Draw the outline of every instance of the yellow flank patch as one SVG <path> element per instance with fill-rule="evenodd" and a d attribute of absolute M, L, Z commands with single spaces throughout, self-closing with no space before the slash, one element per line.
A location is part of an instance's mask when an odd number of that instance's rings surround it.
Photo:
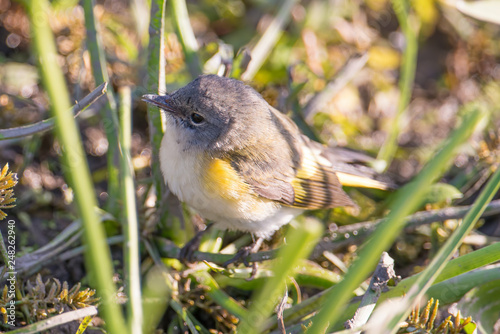
<path fill-rule="evenodd" d="M 204 185 L 209 195 L 218 196 L 230 200 L 237 200 L 249 192 L 249 186 L 242 179 L 227 160 L 217 159 L 213 159 L 205 166 Z"/>
<path fill-rule="evenodd" d="M 384 190 L 388 189 L 387 185 L 379 181 L 373 179 L 360 176 L 356 175 L 339 172 L 336 172 L 338 178 L 341 184 L 344 186 L 356 187 L 361 188 L 368 188 Z"/>

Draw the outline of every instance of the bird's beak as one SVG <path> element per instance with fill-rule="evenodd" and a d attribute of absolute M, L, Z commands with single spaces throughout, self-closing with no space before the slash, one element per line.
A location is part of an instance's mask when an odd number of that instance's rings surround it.
<path fill-rule="evenodd" d="M 179 111 L 173 108 L 171 104 L 168 103 L 171 99 L 170 95 L 165 95 L 163 96 L 151 94 L 147 94 L 142 96 L 142 100 L 148 103 L 156 106 L 167 112 L 174 114 L 178 114 L 180 112 Z"/>

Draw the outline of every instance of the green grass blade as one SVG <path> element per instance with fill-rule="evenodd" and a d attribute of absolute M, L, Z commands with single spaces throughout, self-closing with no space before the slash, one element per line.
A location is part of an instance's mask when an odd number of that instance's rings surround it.
<path fill-rule="evenodd" d="M 310 329 L 311 333 L 322 333 L 338 321 L 346 304 L 352 293 L 366 278 L 375 267 L 382 252 L 388 249 L 402 229 L 405 217 L 415 211 L 421 204 L 422 199 L 428 189 L 438 178 L 450 164 L 457 150 L 472 134 L 483 115 L 479 110 L 474 109 L 466 113 L 460 125 L 447 140 L 442 148 L 424 168 L 413 181 L 402 188 L 395 195 L 395 199 L 391 207 L 391 211 L 385 222 L 379 225 L 372 236 L 360 251 L 358 259 L 352 265 L 342 281 L 323 296 L 325 303 L 320 311 L 313 319 L 313 323 Z"/>
<path fill-rule="evenodd" d="M 428 298 L 439 299 L 441 305 L 447 305 L 456 302 L 472 289 L 476 287 L 496 280 L 500 280 L 500 268 L 498 264 L 491 266 L 471 271 L 462 274 L 434 284 L 428 290 L 426 294 Z M 344 314 L 344 318 L 351 318 L 359 306 L 359 302 L 354 302 L 349 305 L 348 309 Z M 388 296 L 394 297 L 403 295 L 403 292 L 399 291 L 397 295 L 393 293 L 394 289 L 390 291 L 392 292 L 382 293 L 379 303 L 389 298 Z M 447 266 L 443 272 L 446 272 Z"/>
<path fill-rule="evenodd" d="M 132 133 L 131 94 L 130 87 L 125 86 L 120 89 L 120 147 L 121 151 L 120 162 L 121 175 L 120 176 L 120 184 L 122 185 L 121 198 L 124 207 L 122 211 L 122 227 L 125 238 L 124 256 L 126 273 L 128 302 L 127 303 L 129 327 L 132 333 L 140 333 L 142 326 L 142 317 L 141 282 L 140 267 L 139 230 L 137 214 L 137 207 L 135 194 L 134 173 L 130 154 Z"/>
<path fill-rule="evenodd" d="M 287 277 L 293 275 L 293 270 L 300 261 L 308 256 L 320 237 L 322 232 L 322 225 L 314 220 L 303 220 L 297 227 L 289 230 L 285 239 L 287 243 L 279 252 L 277 261 L 273 269 L 274 273 L 268 280 L 261 290 L 257 291 L 253 298 L 253 301 L 247 315 L 242 318 L 237 330 L 239 334 L 256 333 L 260 333 L 265 320 L 272 312 L 277 303 L 278 299 L 283 295 Z"/>
<path fill-rule="evenodd" d="M 478 285 L 489 282 L 489 278 L 482 276 L 478 272 L 479 268 L 495 262 L 500 261 L 500 243 L 495 243 L 468 254 L 452 260 L 446 264 L 445 268 L 434 281 L 434 285 L 429 288 L 427 296 L 439 299 L 444 305 L 455 302 L 468 291 L 475 286 L 476 281 Z M 409 290 L 415 283 L 422 273 L 420 273 L 404 279 L 394 288 L 387 292 L 382 294 L 379 300 L 379 303 L 387 299 L 402 296 L 407 294 Z M 349 318 L 353 315 L 358 303 L 351 303 L 345 313 L 345 318 Z"/>
<path fill-rule="evenodd" d="M 84 228 L 85 241 L 88 246 L 85 253 L 86 268 L 96 286 L 102 301 L 101 308 L 104 320 L 106 321 L 108 333 L 127 333 L 120 307 L 116 302 L 116 289 L 112 279 L 113 271 L 110 252 L 106 242 L 104 230 L 96 213 L 97 202 L 91 182 L 90 174 L 78 129 L 72 114 L 68 112 L 70 108 L 70 100 L 63 74 L 57 60 L 57 53 L 53 35 L 48 22 L 49 1 L 45 0 L 29 1 L 27 7 L 31 23 L 33 43 L 36 52 L 42 79 L 50 100 L 52 113 L 55 117 L 55 128 L 57 137 L 63 147 L 62 162 L 62 167 L 75 194 L 75 200 Z"/>
<path fill-rule="evenodd" d="M 407 305 L 413 305 L 414 301 L 422 297 L 445 267 L 446 263 L 451 257 L 462 242 L 465 237 L 472 229 L 481 216 L 488 204 L 495 195 L 500 187 L 500 170 L 498 168 L 464 219 L 462 223 L 449 238 L 433 259 L 427 268 L 421 273 L 416 281 L 410 289 L 405 297 Z M 388 329 L 391 329 L 393 334 L 397 329 L 397 324 L 404 320 L 411 310 L 405 310 L 393 316 L 388 325 Z"/>
<path fill-rule="evenodd" d="M 436 282 L 440 282 L 444 280 L 469 271 L 483 266 L 489 264 L 500 261 L 500 243 L 496 243 L 491 245 L 487 246 L 476 251 L 452 260 L 448 264 L 443 272 L 437 277 Z"/>
<path fill-rule="evenodd" d="M 191 334 L 211 334 L 192 314 L 175 299 L 171 299 L 169 304 L 179 316 L 190 331 Z"/>
<path fill-rule="evenodd" d="M 159 94 L 166 94 L 165 72 L 164 41 L 164 32 L 165 18 L 166 0 L 152 0 L 151 7 L 151 18 L 149 30 L 150 31 L 148 51 L 148 72 L 146 86 L 148 92 L 155 92 Z M 148 104 L 147 109 L 150 141 L 152 148 L 152 161 L 151 166 L 152 170 L 153 180 L 158 198 L 162 198 L 164 181 L 160 170 L 158 153 L 165 128 L 164 117 L 158 108 Z"/>
<path fill-rule="evenodd" d="M 393 7 L 405 38 L 406 47 L 403 54 L 401 69 L 401 75 L 399 81 L 400 96 L 398 102 L 396 114 L 393 120 L 387 137 L 376 158 L 384 162 L 384 170 L 389 166 L 396 152 L 398 144 L 398 137 L 400 132 L 402 120 L 411 98 L 412 86 L 414 81 L 417 63 L 417 56 L 418 46 L 417 33 L 411 25 L 412 21 L 409 12 L 410 5 L 407 0 L 392 0 Z"/>
<path fill-rule="evenodd" d="M 134 17 L 134 22 L 136 27 L 136 31 L 139 38 L 141 47 L 146 47 L 149 39 L 148 29 L 149 23 L 149 17 L 150 13 L 148 11 L 149 7 L 148 6 L 148 2 L 140 0 L 131 0 L 130 4 L 131 6 L 131 13 Z"/>
<path fill-rule="evenodd" d="M 227 311 L 237 317 L 242 318 L 248 311 L 225 292 L 221 290 L 217 283 L 214 279 L 206 270 L 201 270 L 203 271 L 198 271 L 191 274 L 196 281 L 196 282 L 205 287 L 208 295 L 215 303 L 219 305 Z"/>
<path fill-rule="evenodd" d="M 108 185 L 108 197 L 107 210 L 114 214 L 118 215 L 116 199 L 119 198 L 119 171 L 117 167 L 119 159 L 118 134 L 118 120 L 116 104 L 113 92 L 112 85 L 110 85 L 106 94 L 107 102 L 105 108 L 101 108 L 101 117 L 108 142 L 107 161 L 107 167 L 108 175 L 107 179 Z M 91 65 L 94 77 L 95 83 L 109 82 L 109 78 L 104 51 L 100 37 L 98 24 L 96 22 L 94 14 L 94 8 L 95 2 L 92 0 L 84 0 L 83 4 L 87 34 L 87 47 L 90 53 Z"/>
<path fill-rule="evenodd" d="M 201 74 L 202 74 L 202 67 L 198 55 L 198 44 L 191 26 L 185 0 L 173 0 L 169 1 L 171 8 L 173 21 L 186 59 L 187 66 L 192 78 L 195 78 Z"/>
<path fill-rule="evenodd" d="M 225 232 L 226 231 L 215 229 L 217 228 L 212 228 L 203 235 L 198 249 L 203 252 L 216 253 L 220 252 Z"/>
<path fill-rule="evenodd" d="M 473 270 L 495 262 L 500 261 L 500 243 L 495 243 L 450 261 L 445 267 L 435 280 L 435 284 L 442 282 Z M 401 296 L 407 293 L 410 288 L 419 278 L 422 273 L 418 274 L 407 278 L 403 280 L 393 289 L 385 294 L 383 294 L 381 300 L 398 296 Z"/>
<path fill-rule="evenodd" d="M 283 0 L 282 4 L 276 16 L 264 33 L 255 46 L 251 51 L 251 59 L 245 72 L 241 75 L 241 79 L 247 81 L 252 80 L 255 75 L 269 55 L 281 36 L 285 25 L 289 22 L 292 8 L 299 1 L 295 0 Z"/>
<path fill-rule="evenodd" d="M 149 135 L 152 151 L 152 158 L 151 165 L 154 184 L 157 196 L 157 204 L 159 207 L 160 220 L 163 222 L 167 221 L 168 229 L 167 234 L 174 237 L 177 240 L 184 240 L 185 231 L 182 231 L 183 222 L 182 212 L 171 211 L 175 207 L 180 207 L 179 201 L 174 195 L 170 194 L 168 198 L 165 198 L 165 183 L 160 169 L 159 156 L 159 151 L 165 128 L 166 121 L 163 113 L 158 108 L 148 104 L 147 107 L 149 130 Z M 165 46 L 165 26 L 166 0 L 152 0 L 151 7 L 151 18 L 149 30 L 150 34 L 148 50 L 147 77 L 145 84 L 148 92 L 164 95 L 167 91 L 166 87 L 165 74 L 166 61 L 164 52 Z M 167 205 L 161 205 L 162 202 Z"/>
<path fill-rule="evenodd" d="M 143 319 L 143 333 L 154 333 L 170 302 L 170 298 L 172 291 L 171 283 L 173 279 L 169 274 L 163 265 L 159 265 L 152 268 L 147 274 L 144 279 L 143 304 L 143 310 L 144 314 Z M 146 248 L 150 245 L 146 242 Z"/>
<path fill-rule="evenodd" d="M 427 296 L 430 298 L 439 299 L 442 304 L 446 305 L 457 301 L 467 292 L 476 287 L 496 280 L 500 280 L 500 266 L 497 264 L 495 265 L 479 269 L 459 275 L 431 286 L 427 292 Z"/>
<path fill-rule="evenodd" d="M 299 266 L 294 269 L 295 281 L 302 287 L 310 287 L 318 289 L 326 289 L 338 283 L 341 279 L 340 275 L 324 268 L 311 261 L 306 260 L 300 262 Z M 251 275 L 252 268 L 237 269 L 232 272 L 230 276 L 219 274 L 215 276 L 216 282 L 222 287 L 235 287 L 244 290 L 253 290 L 267 281 L 268 277 L 272 276 L 272 271 L 264 261 L 259 267 L 259 269 L 255 278 L 249 281 L 247 280 Z"/>

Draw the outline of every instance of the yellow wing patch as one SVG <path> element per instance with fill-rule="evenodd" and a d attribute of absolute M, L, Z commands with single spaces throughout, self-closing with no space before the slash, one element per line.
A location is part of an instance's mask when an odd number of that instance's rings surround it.
<path fill-rule="evenodd" d="M 241 198 L 250 191 L 248 184 L 241 179 L 237 172 L 232 167 L 229 161 L 217 158 L 210 161 L 205 168 L 204 177 L 204 185 L 208 193 L 214 195 L 221 197 L 228 200 L 237 200 Z"/>
<path fill-rule="evenodd" d="M 308 150 L 304 150 L 301 165 L 297 170 L 296 174 L 291 183 L 295 193 L 294 204 L 292 206 L 310 209 L 316 209 L 350 205 L 353 206 L 355 205 L 344 191 L 335 173 L 329 166 L 325 166 L 313 153 Z"/>
<path fill-rule="evenodd" d="M 354 204 L 343 190 L 339 182 L 332 171 L 327 171 L 317 170 L 316 174 L 310 175 L 306 178 L 300 176 L 305 174 L 300 170 L 296 177 L 292 181 L 291 183 L 295 193 L 294 203 L 293 206 L 310 209 L 316 209 L 350 205 Z"/>

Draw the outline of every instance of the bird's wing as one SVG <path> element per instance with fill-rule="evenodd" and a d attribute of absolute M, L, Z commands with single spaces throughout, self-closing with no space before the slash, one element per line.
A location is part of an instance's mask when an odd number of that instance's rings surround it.
<path fill-rule="evenodd" d="M 391 178 L 386 174 L 378 174 L 375 170 L 368 166 L 374 159 L 364 153 L 341 147 L 327 147 L 319 143 L 311 141 L 311 145 L 319 152 L 320 156 L 325 158 L 329 161 L 341 184 L 344 186 L 385 190 L 395 189 L 398 187 Z"/>
<path fill-rule="evenodd" d="M 292 207 L 307 209 L 331 208 L 341 206 L 356 206 L 343 190 L 330 162 L 321 156 L 317 148 L 309 139 L 302 135 L 296 126 L 289 118 L 273 108 L 271 113 L 273 121 L 280 132 L 279 136 L 271 138 L 264 143 L 258 143 L 259 149 L 248 147 L 237 152 L 233 152 L 231 156 L 227 157 L 232 166 L 256 194 L 261 197 L 279 202 Z"/>

